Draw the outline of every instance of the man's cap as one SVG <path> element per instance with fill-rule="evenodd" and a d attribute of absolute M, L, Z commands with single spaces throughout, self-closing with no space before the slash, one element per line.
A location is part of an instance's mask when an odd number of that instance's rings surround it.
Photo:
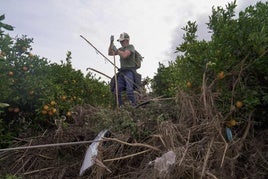
<path fill-rule="evenodd" d="M 121 33 L 119 38 L 120 39 L 116 40 L 120 42 L 124 40 L 129 40 L 129 35 L 127 33 L 123 32 L 124 33 Z"/>

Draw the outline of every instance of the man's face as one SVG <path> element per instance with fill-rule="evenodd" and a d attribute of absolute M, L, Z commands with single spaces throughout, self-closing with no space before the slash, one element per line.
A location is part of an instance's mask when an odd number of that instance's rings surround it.
<path fill-rule="evenodd" d="M 122 47 L 126 47 L 128 45 L 128 41 L 126 40 L 122 40 L 124 41 L 120 41 L 120 43 Z"/>

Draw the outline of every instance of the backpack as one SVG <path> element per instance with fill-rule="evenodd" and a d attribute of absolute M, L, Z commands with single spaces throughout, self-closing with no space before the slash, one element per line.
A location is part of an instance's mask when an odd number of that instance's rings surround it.
<path fill-rule="evenodd" d="M 134 86 L 134 90 L 138 91 L 140 89 L 141 85 L 141 81 L 142 77 L 141 74 L 137 73 L 136 70 L 132 70 L 132 71 L 134 75 L 134 82 L 133 80 Z M 110 82 L 110 90 L 113 94 L 115 91 L 115 76 L 113 76 Z M 116 73 L 117 79 L 119 74 L 120 73 Z M 123 90 L 125 90 L 124 88 Z"/>
<path fill-rule="evenodd" d="M 142 57 L 140 53 L 136 50 L 135 51 L 135 63 L 136 69 L 137 69 L 141 67 L 141 63 L 144 57 Z"/>

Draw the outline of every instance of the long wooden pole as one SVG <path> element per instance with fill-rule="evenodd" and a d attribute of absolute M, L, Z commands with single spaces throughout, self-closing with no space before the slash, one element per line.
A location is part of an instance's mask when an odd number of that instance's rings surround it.
<path fill-rule="evenodd" d="M 54 147 L 65 146 L 70 145 L 85 144 L 101 141 L 102 140 L 89 140 L 91 141 L 86 141 L 72 142 L 62 143 L 46 144 L 41 145 L 29 146 L 14 147 L 10 148 L 0 149 L 0 152 L 8 151 L 17 150 L 29 149 L 42 148 Z"/>
<path fill-rule="evenodd" d="M 92 68 L 89 67 L 85 70 L 91 70 L 96 72 L 110 79 L 113 79 L 111 77 L 105 74 L 104 73 Z"/>
<path fill-rule="evenodd" d="M 117 111 L 119 108 L 119 100 L 118 95 L 119 97 L 118 92 L 118 85 L 117 74 L 116 69 L 117 71 L 116 67 L 116 63 L 115 54 L 113 55 L 114 61 L 114 73 L 115 83 L 115 87 L 116 99 Z"/>
<path fill-rule="evenodd" d="M 84 37 L 81 35 L 79 36 L 82 38 L 90 45 L 102 56 L 111 64 L 117 69 L 119 69 L 115 64 L 102 53 L 91 43 Z"/>

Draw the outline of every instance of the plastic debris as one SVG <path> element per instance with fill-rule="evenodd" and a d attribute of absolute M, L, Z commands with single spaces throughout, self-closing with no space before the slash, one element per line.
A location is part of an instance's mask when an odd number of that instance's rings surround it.
<path fill-rule="evenodd" d="M 79 175 L 82 176 L 87 169 L 88 169 L 95 164 L 97 155 L 98 153 L 98 148 L 100 141 L 99 141 L 103 136 L 104 138 L 104 136 L 108 130 L 104 130 L 100 132 L 94 140 L 93 144 L 92 142 L 91 144 L 88 148 L 83 162 L 82 167 L 81 167 Z"/>
<path fill-rule="evenodd" d="M 175 162 L 176 160 L 176 156 L 175 152 L 171 151 L 168 152 L 164 154 L 160 157 L 156 158 L 155 160 L 150 162 L 149 165 L 154 164 L 154 169 L 158 170 L 160 174 L 163 172 L 167 172 L 167 171 L 171 165 L 172 166 Z"/>
<path fill-rule="evenodd" d="M 233 138 L 231 129 L 227 127 L 226 128 L 226 133 L 228 141 L 230 141 L 231 142 Z"/>

